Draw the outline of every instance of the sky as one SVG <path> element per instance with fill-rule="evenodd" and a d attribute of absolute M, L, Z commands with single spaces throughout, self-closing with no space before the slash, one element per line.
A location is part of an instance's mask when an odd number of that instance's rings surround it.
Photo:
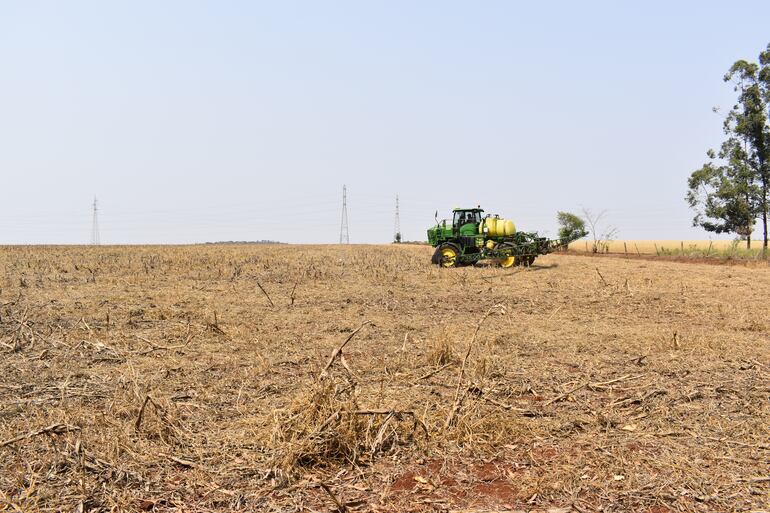
<path fill-rule="evenodd" d="M 692 226 L 692 213 L 684 200 L 687 177 L 722 140 L 722 120 L 711 107 L 731 108 L 736 94 L 721 78 L 736 59 L 754 60 L 770 41 L 770 1 L 530 2 L 388 1 L 78 1 L 0 0 L 0 244 L 83 244 L 91 241 L 93 198 L 98 197 L 101 243 L 178 243 L 267 239 L 296 243 L 339 242 L 343 184 L 347 189 L 350 242 L 383 244 L 393 239 L 395 199 L 399 195 L 401 231 L 405 240 L 424 240 L 435 214 L 448 218 L 453 207 L 481 205 L 487 212 L 514 219 L 519 229 L 555 235 L 557 210 L 605 212 L 602 223 L 616 228 L 623 239 L 706 239 L 710 234 Z"/>

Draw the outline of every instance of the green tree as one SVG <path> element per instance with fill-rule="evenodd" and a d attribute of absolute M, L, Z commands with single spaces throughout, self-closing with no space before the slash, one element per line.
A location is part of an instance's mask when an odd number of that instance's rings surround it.
<path fill-rule="evenodd" d="M 727 114 L 723 126 L 726 139 L 722 144 L 718 154 L 712 150 L 708 151 L 709 160 L 704 166 L 693 172 L 688 181 L 689 188 L 686 199 L 696 213 L 692 223 L 714 233 L 736 233 L 751 243 L 751 235 L 757 218 L 761 219 L 763 235 L 763 253 L 768 251 L 768 211 L 770 196 L 770 128 L 767 109 L 770 102 L 770 44 L 767 49 L 759 55 L 759 64 L 741 60 L 736 61 L 724 76 L 724 81 L 733 83 L 738 97 L 736 103 Z"/>
<path fill-rule="evenodd" d="M 557 214 L 557 221 L 559 225 L 558 235 L 560 239 L 568 239 L 573 238 L 578 234 L 585 234 L 585 221 L 580 217 L 571 213 L 558 211 Z"/>
<path fill-rule="evenodd" d="M 759 191 L 753 182 L 753 173 L 747 164 L 746 153 L 735 138 L 729 138 L 722 146 L 719 157 L 726 164 L 720 165 L 714 152 L 708 151 L 709 161 L 701 168 L 693 172 L 688 182 L 689 190 L 686 198 L 691 207 L 697 211 L 692 223 L 714 233 L 735 233 L 746 239 L 748 248 L 751 244 L 751 235 L 759 210 Z"/>
<path fill-rule="evenodd" d="M 725 76 L 723 80 L 733 82 L 738 93 L 738 100 L 729 113 L 724 124 L 725 132 L 743 142 L 745 163 L 754 182 L 759 187 L 758 213 L 762 223 L 763 233 L 763 251 L 766 252 L 768 247 L 768 200 L 770 196 L 770 129 L 767 111 L 770 94 L 770 69 L 767 62 L 770 58 L 770 44 L 768 49 L 760 54 L 760 61 L 765 61 L 765 64 L 750 63 L 744 60 L 736 61 Z"/>

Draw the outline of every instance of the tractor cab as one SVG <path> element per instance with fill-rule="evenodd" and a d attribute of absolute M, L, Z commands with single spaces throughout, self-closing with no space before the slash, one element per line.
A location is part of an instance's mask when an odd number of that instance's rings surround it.
<path fill-rule="evenodd" d="M 478 233 L 478 226 L 482 219 L 483 210 L 479 208 L 473 209 L 453 209 L 453 232 L 466 236 L 471 236 Z"/>

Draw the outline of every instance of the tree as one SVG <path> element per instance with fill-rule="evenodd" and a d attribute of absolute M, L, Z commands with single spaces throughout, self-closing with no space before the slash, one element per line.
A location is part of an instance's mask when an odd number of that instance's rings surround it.
<path fill-rule="evenodd" d="M 691 174 L 688 182 L 689 190 L 686 198 L 691 207 L 697 211 L 692 224 L 716 233 L 735 233 L 746 239 L 748 248 L 751 243 L 751 234 L 759 209 L 759 190 L 753 185 L 751 172 L 746 164 L 745 153 L 735 139 L 729 139 L 724 144 L 719 156 L 727 160 L 727 165 L 719 165 L 713 151 L 707 152 L 711 161 Z"/>
<path fill-rule="evenodd" d="M 618 228 L 608 225 L 603 228 L 601 226 L 601 221 L 606 213 L 606 209 L 596 214 L 588 209 L 582 208 L 583 217 L 587 223 L 593 240 L 592 249 L 592 253 L 608 252 L 609 244 L 617 236 Z"/>
<path fill-rule="evenodd" d="M 770 197 L 770 127 L 768 123 L 768 103 L 770 103 L 770 44 L 766 50 L 760 54 L 760 64 L 752 63 L 742 60 L 736 61 L 724 77 L 724 81 L 735 83 L 734 89 L 738 94 L 738 100 L 729 113 L 724 124 L 725 133 L 730 137 L 740 140 L 744 146 L 743 164 L 758 188 L 757 209 L 762 222 L 763 234 L 763 252 L 767 253 L 768 243 L 768 201 Z"/>
<path fill-rule="evenodd" d="M 571 213 L 558 211 L 557 214 L 557 221 L 559 225 L 558 235 L 560 239 L 571 239 L 580 234 L 585 234 L 585 221 L 577 215 Z"/>
<path fill-rule="evenodd" d="M 757 218 L 761 219 L 763 235 L 763 254 L 768 250 L 768 214 L 770 195 L 770 128 L 767 109 L 770 102 L 770 44 L 759 56 L 759 64 L 741 60 L 736 61 L 724 76 L 724 81 L 733 83 L 738 99 L 725 118 L 723 128 L 726 138 L 717 154 L 712 150 L 708 151 L 709 161 L 704 166 L 692 173 L 688 181 L 689 190 L 685 198 L 696 213 L 692 223 L 714 233 L 735 233 L 751 243 L 751 235 Z"/>

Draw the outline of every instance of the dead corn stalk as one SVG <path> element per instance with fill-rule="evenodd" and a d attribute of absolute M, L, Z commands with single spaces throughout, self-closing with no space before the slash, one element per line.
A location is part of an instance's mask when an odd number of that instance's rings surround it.
<path fill-rule="evenodd" d="M 363 327 L 372 323 L 368 320 L 365 321 L 347 337 L 341 345 L 334 349 L 328 361 L 320 373 L 318 378 L 324 377 L 336 358 L 339 357 L 341 362 L 347 371 L 352 375 L 352 372 L 345 361 L 342 352 L 343 349 Z"/>
<path fill-rule="evenodd" d="M 52 425 L 20 435 L 4 441 L 0 443 L 0 447 L 4 447 L 25 439 L 27 439 L 44 434 L 60 434 L 72 431 L 78 431 L 81 429 L 77 426 L 62 424 L 52 424 Z"/>
<path fill-rule="evenodd" d="M 273 307 L 275 306 L 269 295 L 260 283 L 257 280 L 257 285 L 267 299 L 271 307 Z"/>
<path fill-rule="evenodd" d="M 481 326 L 490 315 L 496 311 L 500 311 L 500 313 L 504 313 L 505 309 L 504 305 L 499 304 L 492 307 L 482 316 L 477 325 L 462 362 L 461 368 L 458 377 L 456 389 L 452 408 L 446 420 L 445 425 L 447 428 L 453 425 L 457 414 L 467 394 L 467 389 L 461 394 L 461 389 L 465 374 L 468 359 L 474 345 Z"/>

